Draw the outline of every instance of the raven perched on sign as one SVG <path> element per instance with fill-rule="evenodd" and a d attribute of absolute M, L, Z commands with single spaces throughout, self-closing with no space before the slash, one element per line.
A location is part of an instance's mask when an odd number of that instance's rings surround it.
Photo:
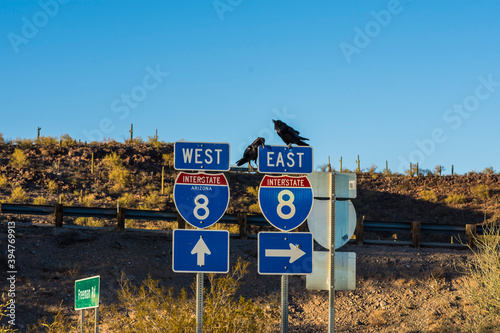
<path fill-rule="evenodd" d="M 248 146 L 245 150 L 242 158 L 236 162 L 237 166 L 240 166 L 247 162 L 250 170 L 252 170 L 251 163 L 249 163 L 253 160 L 256 163 L 258 156 L 258 147 L 260 146 L 264 147 L 265 143 L 265 139 L 261 137 L 258 137 L 253 143 Z"/>
<path fill-rule="evenodd" d="M 285 123 L 279 120 L 273 120 L 275 129 L 277 133 L 288 146 L 290 148 L 291 144 L 296 144 L 300 146 L 307 146 L 309 145 L 301 140 L 310 140 L 299 135 L 300 133 Z"/>

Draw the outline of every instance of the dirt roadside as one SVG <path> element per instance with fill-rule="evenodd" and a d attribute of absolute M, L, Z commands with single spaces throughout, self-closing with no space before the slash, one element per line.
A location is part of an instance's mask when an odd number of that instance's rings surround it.
<path fill-rule="evenodd" d="M 58 228 L 50 226 L 34 226 L 16 225 L 16 322 L 20 332 L 43 316 L 53 316 L 62 306 L 66 313 L 76 317 L 77 313 L 73 309 L 74 280 L 95 275 L 101 275 L 101 302 L 107 304 L 114 303 L 122 272 L 136 285 L 149 276 L 159 281 L 168 288 L 172 287 L 180 291 L 184 286 L 188 291 L 195 278 L 195 274 L 179 274 L 172 271 L 172 251 L 171 232 L 134 231 Z M 438 328 L 449 322 L 449 315 L 442 309 L 460 306 L 463 302 L 461 265 L 471 255 L 469 251 L 437 248 L 427 248 L 417 249 L 399 246 L 359 246 L 348 244 L 341 249 L 346 252 L 355 252 L 357 256 L 357 278 L 355 291 L 340 291 L 336 293 L 336 332 L 417 332 L 422 330 L 440 332 Z M 324 291 L 311 291 L 305 289 L 305 276 L 291 276 L 290 281 L 289 314 L 290 332 L 327 332 L 328 314 L 328 293 Z M 230 263 L 234 264 L 238 257 L 251 262 L 249 272 L 244 278 L 239 292 L 244 298 L 255 299 L 280 293 L 280 276 L 266 276 L 257 274 L 257 241 L 253 239 L 244 240 L 230 238 Z M 7 224 L 2 223 L 1 228 L 1 293 L 8 292 L 7 273 Z M 279 332 L 278 321 L 276 327 Z"/>

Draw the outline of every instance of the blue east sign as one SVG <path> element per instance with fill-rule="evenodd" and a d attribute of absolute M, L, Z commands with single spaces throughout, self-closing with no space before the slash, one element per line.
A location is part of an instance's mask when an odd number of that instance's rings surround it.
<path fill-rule="evenodd" d="M 269 146 L 261 147 L 260 145 L 258 153 L 258 171 L 262 173 L 296 174 L 307 174 L 313 172 L 313 158 L 312 147 L 308 146 L 294 146 L 289 148 L 288 146 Z"/>
<path fill-rule="evenodd" d="M 221 171 L 228 171 L 230 167 L 230 146 L 226 143 L 203 143 L 179 141 L 174 143 L 174 168 L 177 170 L 198 170 Z"/>

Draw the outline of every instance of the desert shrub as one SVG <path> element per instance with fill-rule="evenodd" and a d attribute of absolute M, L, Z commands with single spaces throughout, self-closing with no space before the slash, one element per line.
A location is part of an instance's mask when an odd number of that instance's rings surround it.
<path fill-rule="evenodd" d="M 59 144 L 59 140 L 55 137 L 45 136 L 41 136 L 40 138 L 36 140 L 36 143 L 46 147 L 56 146 Z"/>
<path fill-rule="evenodd" d="M 129 139 L 125 141 L 126 144 L 135 145 L 142 144 L 143 142 L 142 138 L 140 137 L 134 137 L 136 138 Z"/>
<path fill-rule="evenodd" d="M 107 224 L 102 219 L 90 217 L 79 217 L 75 219 L 74 224 L 82 226 L 97 227 L 103 227 Z"/>
<path fill-rule="evenodd" d="M 171 196 L 173 194 L 173 190 L 174 186 L 169 184 L 168 184 L 164 186 L 164 192 L 163 194 L 167 196 Z"/>
<path fill-rule="evenodd" d="M 258 196 L 259 188 L 258 186 L 252 187 L 254 186 L 251 186 L 246 188 L 246 193 L 254 197 L 257 197 Z"/>
<path fill-rule="evenodd" d="M 108 331 L 131 332 L 192 332 L 196 331 L 195 300 L 183 289 L 177 295 L 172 288 L 168 290 L 160 286 L 159 281 L 149 278 L 142 283 L 140 287 L 134 287 L 127 278 L 122 278 L 121 288 L 118 292 L 119 305 L 110 307 L 108 311 L 103 311 L 102 317 L 105 323 L 109 324 Z M 207 332 L 271 332 L 278 315 L 270 310 L 266 310 L 259 304 L 243 298 L 236 298 L 235 294 L 243 277 L 248 271 L 248 263 L 239 259 L 229 274 L 220 275 L 208 274 L 208 288 L 204 288 L 204 301 L 203 330 Z M 270 309 L 280 308 L 275 300 L 273 306 L 269 306 Z"/>
<path fill-rule="evenodd" d="M 0 132 L 0 143 L 4 143 L 5 142 L 3 136 L 2 132 L 1 134 Z"/>
<path fill-rule="evenodd" d="M 112 152 L 111 154 L 106 155 L 102 161 L 103 164 L 110 170 L 116 167 L 118 167 L 122 166 L 123 162 L 120 156 L 116 152 Z"/>
<path fill-rule="evenodd" d="M 366 171 L 370 174 L 376 173 L 375 172 L 378 167 L 375 164 L 371 164 L 370 168 Z"/>
<path fill-rule="evenodd" d="M 487 223 L 484 234 L 475 238 L 476 249 L 472 248 L 473 254 L 473 259 L 466 264 L 466 271 L 468 275 L 465 281 L 466 294 L 471 303 L 472 303 L 479 318 L 484 318 L 480 326 L 489 326 L 492 324 L 500 325 L 500 259 L 499 255 L 500 247 L 500 225 L 488 224 Z"/>
<path fill-rule="evenodd" d="M 0 321 L 1 323 L 3 317 L 6 317 L 6 321 L 10 320 L 10 317 L 8 317 L 9 311 L 7 307 L 10 305 L 10 300 L 6 298 L 5 294 L 2 294 L 1 297 L 0 302 L 1 300 L 0 307 Z M 3 326 L 3 324 L 0 324 L 0 333 L 15 333 L 20 332 L 16 329 L 12 327 L 14 326 L 9 325 L 7 326 Z"/>
<path fill-rule="evenodd" d="M 255 203 L 251 205 L 250 205 L 248 209 L 250 213 L 252 213 L 261 214 L 262 212 L 260 208 L 260 207 L 259 203 Z"/>
<path fill-rule="evenodd" d="M 130 219 L 125 219 L 125 228 L 130 229 L 138 229 L 142 226 L 136 221 L 138 220 Z"/>
<path fill-rule="evenodd" d="M 96 199 L 96 195 L 91 193 L 91 194 L 79 196 L 79 204 L 84 206 L 87 207 L 91 207 L 95 205 Z"/>
<path fill-rule="evenodd" d="M 10 165 L 16 168 L 17 168 L 21 169 L 26 167 L 29 165 L 29 161 L 26 155 L 21 149 L 17 148 L 16 148 L 12 154 L 10 160 Z"/>
<path fill-rule="evenodd" d="M 69 136 L 69 134 L 65 134 L 60 136 L 60 143 L 62 147 L 72 147 L 76 145 L 77 141 Z"/>
<path fill-rule="evenodd" d="M 58 185 L 57 185 L 56 181 L 52 180 L 48 180 L 47 185 L 47 189 L 49 193 L 56 193 L 58 189 Z"/>
<path fill-rule="evenodd" d="M 226 230 L 231 234 L 239 234 L 239 225 L 237 224 L 217 223 L 215 223 L 215 224 L 207 228 L 207 230 Z"/>
<path fill-rule="evenodd" d="M 317 171 L 322 172 L 328 172 L 328 171 L 331 167 L 332 166 L 327 163 L 323 163 L 325 164 L 318 165 L 316 168 Z"/>
<path fill-rule="evenodd" d="M 70 333 L 79 331 L 79 324 L 71 320 L 70 316 L 64 316 L 61 308 L 58 313 L 54 317 L 51 321 L 46 317 L 39 319 L 36 325 L 29 325 L 27 329 L 27 333 Z M 85 323 L 85 331 L 88 332 L 93 328 L 95 320 L 93 320 L 93 316 L 87 316 Z"/>
<path fill-rule="evenodd" d="M 436 165 L 438 166 L 435 166 L 434 171 L 435 169 L 435 173 L 433 173 L 437 176 L 441 176 L 443 171 L 445 171 L 445 167 L 440 165 Z"/>
<path fill-rule="evenodd" d="M 422 190 L 419 194 L 420 198 L 421 198 L 426 201 L 435 202 L 439 201 L 438 200 L 436 193 L 432 190 Z"/>
<path fill-rule="evenodd" d="M 18 145 L 21 149 L 25 149 L 30 148 L 33 146 L 33 140 L 30 139 L 16 138 L 13 142 Z"/>
<path fill-rule="evenodd" d="M 368 320 L 369 325 L 377 327 L 381 327 L 387 325 L 388 322 L 391 314 L 384 310 L 380 309 L 376 309 L 370 313 Z"/>
<path fill-rule="evenodd" d="M 2 175 L 0 175 L 0 188 L 6 187 L 8 183 L 7 178 L 6 176 Z"/>
<path fill-rule="evenodd" d="M 477 198 L 481 199 L 485 199 L 489 198 L 490 194 L 490 189 L 487 185 L 481 184 L 483 185 L 478 185 L 472 188 L 472 192 Z"/>
<path fill-rule="evenodd" d="M 118 200 L 119 206 L 125 208 L 133 208 L 136 204 L 136 200 L 133 194 L 129 193 L 124 193 Z"/>
<path fill-rule="evenodd" d="M 140 287 L 133 286 L 129 280 L 123 277 L 120 282 L 121 288 L 118 292 L 119 306 L 112 305 L 108 311 L 102 313 L 102 317 L 105 322 L 109 323 L 108 330 L 113 331 L 126 333 L 131 332 L 187 332 L 194 331 L 195 325 L 195 320 L 194 313 L 195 305 L 194 300 L 188 297 L 187 293 L 184 289 L 177 295 L 174 294 L 173 288 L 167 290 L 159 285 L 159 281 L 149 278 L 142 283 Z"/>
<path fill-rule="evenodd" d="M 466 197 L 464 194 L 450 193 L 446 198 L 444 201 L 448 204 L 464 204 L 466 201 Z"/>
<path fill-rule="evenodd" d="M 109 179 L 113 184 L 113 188 L 112 188 L 114 192 L 120 192 L 124 190 L 132 181 L 132 177 L 129 171 L 123 166 L 123 162 L 120 156 L 115 152 L 114 152 L 105 156 L 102 162 L 109 171 L 108 175 Z"/>
<path fill-rule="evenodd" d="M 419 169 L 419 175 L 426 176 L 433 176 L 434 174 L 431 170 L 427 169 Z"/>
<path fill-rule="evenodd" d="M 140 209 L 149 210 L 161 208 L 160 206 L 164 203 L 164 199 L 160 196 L 158 191 L 153 191 L 144 197 L 143 202 L 139 207 Z"/>
<path fill-rule="evenodd" d="M 173 153 L 167 153 L 162 155 L 163 163 L 167 166 L 173 166 L 174 164 L 174 157 Z"/>
<path fill-rule="evenodd" d="M 117 192 L 123 191 L 132 181 L 132 177 L 129 171 L 123 167 L 118 167 L 114 169 L 109 173 L 109 177 L 110 181 L 114 183 L 113 188 L 114 191 Z"/>
<path fill-rule="evenodd" d="M 36 205 L 46 205 L 48 204 L 48 200 L 44 197 L 42 196 L 38 196 L 40 197 L 36 197 L 33 201 L 33 204 Z"/>
<path fill-rule="evenodd" d="M 161 147 L 161 146 L 165 144 L 166 143 L 158 139 L 158 138 L 156 135 L 152 137 L 150 136 L 148 136 L 148 142 L 146 142 L 154 148 L 157 149 Z"/>
<path fill-rule="evenodd" d="M 495 171 L 492 166 L 488 167 L 487 167 L 480 173 L 485 174 L 494 174 L 495 172 Z"/>
<path fill-rule="evenodd" d="M 418 176 L 419 170 L 417 164 L 412 164 L 410 169 L 404 171 L 404 175 L 411 176 L 413 176 L 412 177 L 416 175 Z"/>
<path fill-rule="evenodd" d="M 28 197 L 26 193 L 21 186 L 17 186 L 12 190 L 10 198 L 8 200 L 9 203 L 25 203 L 28 199 Z"/>
<path fill-rule="evenodd" d="M 272 331 L 273 323 L 273 319 L 276 314 L 265 310 L 257 304 L 240 296 L 238 300 L 234 297 L 243 277 L 248 273 L 249 262 L 245 262 L 239 258 L 230 273 L 226 275 L 222 275 L 208 274 L 209 287 L 205 296 L 206 304 L 203 319 L 204 326 L 206 325 L 208 331 L 217 332 L 268 332 Z"/>

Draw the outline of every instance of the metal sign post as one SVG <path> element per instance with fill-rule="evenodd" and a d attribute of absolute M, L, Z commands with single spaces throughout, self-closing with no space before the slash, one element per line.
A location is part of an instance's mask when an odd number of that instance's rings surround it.
<path fill-rule="evenodd" d="M 281 332 L 283 333 L 287 333 L 288 331 L 288 294 L 289 280 L 288 275 L 282 275 L 281 278 L 281 313 Z"/>
<path fill-rule="evenodd" d="M 196 331 L 197 333 L 201 333 L 202 332 L 203 322 L 203 282 L 204 274 L 202 273 L 197 273 L 196 278 Z"/>
<path fill-rule="evenodd" d="M 329 268 L 330 266 L 329 279 L 330 284 L 329 287 L 329 324 L 328 333 L 334 333 L 335 329 L 335 263 L 335 205 L 336 200 L 335 183 L 335 178 L 334 174 L 330 173 L 330 186 L 331 190 L 330 203 L 330 218 L 331 224 L 329 230 L 330 245 L 330 249 Z"/>
<path fill-rule="evenodd" d="M 84 333 L 84 309 L 81 309 L 83 310 L 79 310 L 81 311 L 80 318 L 80 332 L 83 333 Z"/>

